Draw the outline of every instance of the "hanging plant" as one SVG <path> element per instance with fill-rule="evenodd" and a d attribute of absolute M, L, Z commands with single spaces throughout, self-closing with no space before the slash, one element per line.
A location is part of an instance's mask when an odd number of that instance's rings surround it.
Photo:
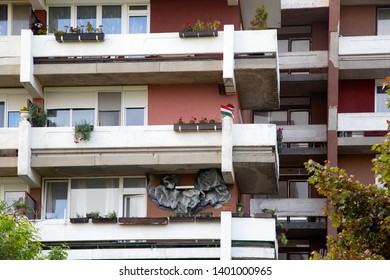
<path fill-rule="evenodd" d="M 93 130 L 93 125 L 91 125 L 84 120 L 80 123 L 75 125 L 74 134 L 74 141 L 75 143 L 79 143 L 81 141 L 89 141 L 91 137 L 91 133 Z"/>

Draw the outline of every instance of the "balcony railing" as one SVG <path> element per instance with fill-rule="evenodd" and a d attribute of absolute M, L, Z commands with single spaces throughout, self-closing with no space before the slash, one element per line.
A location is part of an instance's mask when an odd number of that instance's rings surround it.
<path fill-rule="evenodd" d="M 370 153 L 372 145 L 383 142 L 384 136 L 388 130 L 387 120 L 390 120 L 390 113 L 338 113 L 338 130 L 339 134 L 338 143 L 339 149 L 341 153 L 345 152 L 352 153 Z"/>
<path fill-rule="evenodd" d="M 295 52 L 279 53 L 279 66 L 280 70 L 294 70 L 307 69 L 311 69 L 328 68 L 328 51 L 310 51 L 308 52 Z"/>
<path fill-rule="evenodd" d="M 89 223 L 75 225 L 66 220 L 47 220 L 35 222 L 35 226 L 39 229 L 42 242 L 47 243 L 67 242 L 73 248 L 81 241 L 85 241 L 89 249 L 81 248 L 69 252 L 70 259 L 108 259 L 112 257 L 128 259 L 156 259 L 189 258 L 193 259 L 200 258 L 218 258 L 228 259 L 233 258 L 276 259 L 277 245 L 274 218 L 232 218 L 230 212 L 222 212 L 221 222 L 212 222 L 204 223 L 192 222 L 170 223 L 163 225 L 143 225 L 97 224 Z M 96 242 L 105 243 L 109 249 L 99 249 L 97 245 L 95 249 L 91 249 Z M 252 230 L 242 230 L 248 228 Z"/>
<path fill-rule="evenodd" d="M 282 10 L 285 9 L 295 9 L 314 8 L 329 7 L 329 0 L 281 0 L 281 6 Z"/>

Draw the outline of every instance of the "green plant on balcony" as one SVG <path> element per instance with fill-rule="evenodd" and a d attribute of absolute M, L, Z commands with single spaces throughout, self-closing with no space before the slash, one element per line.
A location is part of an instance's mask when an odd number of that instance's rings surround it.
<path fill-rule="evenodd" d="M 74 26 L 65 26 L 65 31 L 61 30 L 55 31 L 54 33 L 56 40 L 56 41 L 60 42 L 71 41 L 75 42 L 77 41 L 81 42 L 82 41 L 104 41 L 103 25 L 99 25 L 98 27 L 94 28 L 90 22 L 88 21 L 86 25 L 87 26 L 82 25 L 73 27 Z"/>
<path fill-rule="evenodd" d="M 263 4 L 262 6 L 257 8 L 255 14 L 254 18 L 251 21 L 251 29 L 254 30 L 262 30 L 267 29 L 267 23 L 268 13 L 265 8 Z"/>
<path fill-rule="evenodd" d="M 29 210 L 29 206 L 27 202 L 26 202 L 21 198 L 19 199 L 14 201 L 12 205 L 15 210 L 21 215 L 23 215 Z"/>
<path fill-rule="evenodd" d="M 40 105 L 36 103 L 32 103 L 29 107 L 30 119 L 30 121 L 33 127 L 45 127 L 46 125 L 47 119 L 47 115 L 45 111 L 45 110 L 42 109 Z"/>
<path fill-rule="evenodd" d="M 86 120 L 84 120 L 80 123 L 75 125 L 74 132 L 74 141 L 75 143 L 79 143 L 81 141 L 89 141 L 91 137 L 91 133 L 93 130 L 93 126 L 86 122 Z"/>

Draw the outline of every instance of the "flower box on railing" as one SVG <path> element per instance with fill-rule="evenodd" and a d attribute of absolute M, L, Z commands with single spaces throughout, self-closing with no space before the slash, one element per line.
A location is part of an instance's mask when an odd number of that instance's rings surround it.
<path fill-rule="evenodd" d="M 174 131 L 181 132 L 201 131 L 218 131 L 222 130 L 222 123 L 196 123 L 192 124 L 174 124 Z"/>
<path fill-rule="evenodd" d="M 101 217 L 97 218 L 92 218 L 92 223 L 117 223 L 117 218 L 112 218 Z"/>
<path fill-rule="evenodd" d="M 104 33 L 100 32 L 101 33 L 66 33 L 62 35 L 55 34 L 56 41 L 60 42 L 64 42 L 87 41 L 95 41 L 100 42 L 104 41 Z"/>
<path fill-rule="evenodd" d="M 128 225 L 164 225 L 168 224 L 168 218 L 164 217 L 120 217 L 118 220 L 119 224 Z"/>
<path fill-rule="evenodd" d="M 201 30 L 199 31 L 183 31 L 179 32 L 179 37 L 182 38 L 186 38 L 203 37 L 217 37 L 218 35 L 218 31 L 216 30 Z"/>

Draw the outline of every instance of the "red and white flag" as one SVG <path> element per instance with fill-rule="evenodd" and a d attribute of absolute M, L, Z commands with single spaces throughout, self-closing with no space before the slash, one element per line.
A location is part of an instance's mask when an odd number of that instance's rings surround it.
<path fill-rule="evenodd" d="M 234 110 L 234 106 L 232 104 L 228 104 L 226 105 L 222 105 L 220 106 L 221 114 L 224 115 L 229 116 L 233 118 L 234 118 L 233 112 Z"/>

